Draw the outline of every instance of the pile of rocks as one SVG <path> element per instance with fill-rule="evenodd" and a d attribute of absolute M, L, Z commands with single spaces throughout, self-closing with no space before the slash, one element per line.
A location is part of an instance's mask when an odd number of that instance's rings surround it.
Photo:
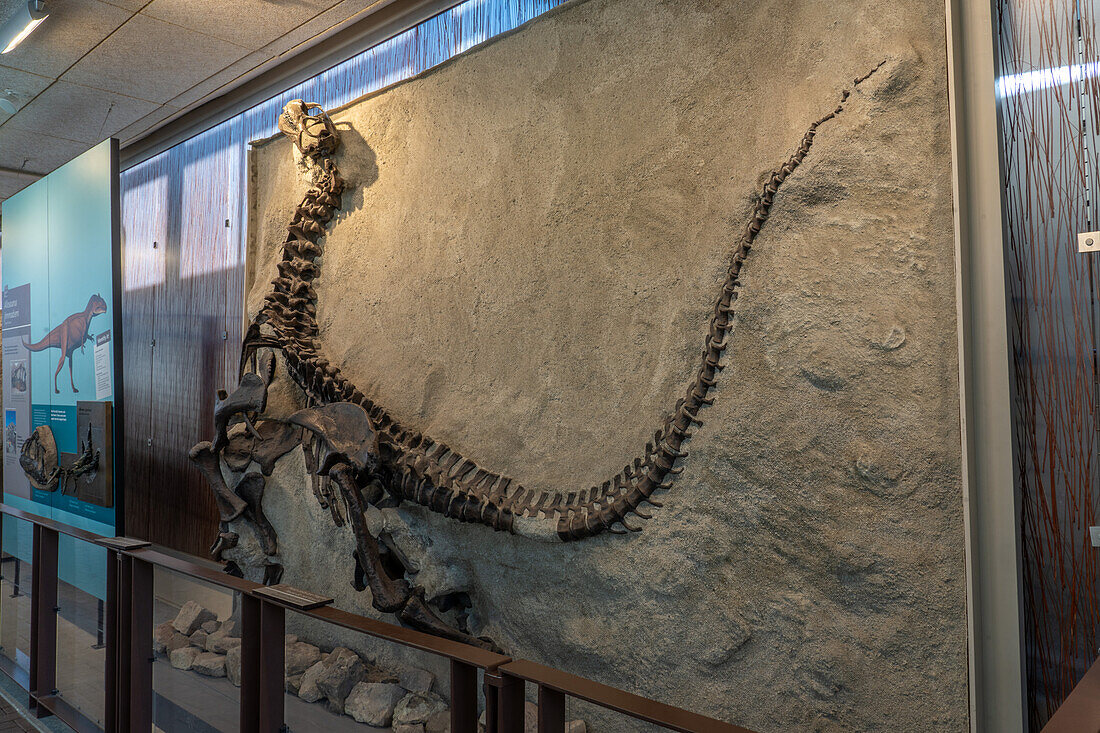
<path fill-rule="evenodd" d="M 349 649 L 340 646 L 326 653 L 291 634 L 285 637 L 285 675 L 287 691 L 310 703 L 324 703 L 332 713 L 349 715 L 358 722 L 377 727 L 392 727 L 394 733 L 446 733 L 449 728 L 449 707 L 447 701 L 432 691 L 435 676 L 426 670 L 410 669 L 398 675 L 387 674 Z M 158 625 L 154 631 L 154 653 L 166 657 L 173 667 L 212 677 L 225 677 L 236 686 L 241 685 L 241 645 L 240 630 L 232 619 L 219 623 L 215 614 L 192 601 L 187 601 L 173 621 Z"/>
<path fill-rule="evenodd" d="M 286 690 L 309 703 L 323 703 L 332 713 L 348 715 L 358 722 L 381 728 L 392 727 L 393 733 L 448 733 L 450 716 L 448 702 L 431 690 L 436 680 L 431 672 L 413 667 L 395 676 L 385 672 L 347 648 L 337 647 L 326 653 L 293 635 L 286 635 L 284 653 Z M 241 686 L 241 632 L 232 618 L 220 623 L 214 613 L 193 601 L 187 601 L 173 621 L 158 625 L 154 631 L 154 653 L 166 657 L 173 667 L 211 677 L 225 677 L 236 686 Z M 525 728 L 532 733 L 536 730 L 537 706 L 528 701 Z M 577 720 L 567 724 L 566 733 L 586 733 L 585 722 Z"/>

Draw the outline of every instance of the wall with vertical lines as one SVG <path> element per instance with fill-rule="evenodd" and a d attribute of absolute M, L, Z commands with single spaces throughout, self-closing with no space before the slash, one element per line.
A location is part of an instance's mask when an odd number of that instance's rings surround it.
<path fill-rule="evenodd" d="M 555 7 L 562 0 L 470 0 L 346 61 L 122 173 L 122 207 L 124 252 L 124 331 L 126 422 L 126 532 L 196 554 L 205 554 L 217 531 L 217 513 L 209 491 L 186 457 L 189 447 L 212 434 L 214 392 L 235 386 L 243 303 L 243 274 L 246 195 L 245 165 L 249 141 L 275 134 L 278 113 L 287 101 L 299 97 L 331 108 L 417 74 Z"/>
<path fill-rule="evenodd" d="M 1011 291 L 1018 485 L 1021 494 L 1028 704 L 1031 729 L 1038 731 L 1095 659 L 1100 638 L 1098 550 L 1090 546 L 1088 526 L 1097 524 L 1100 468 L 1097 463 L 1098 397 L 1096 349 L 1099 261 L 1077 252 L 1077 233 L 1098 228 L 1095 188 L 1097 165 L 1095 134 L 1097 120 L 1097 19 L 1100 4 L 1093 0 L 998 0 L 1000 71 L 997 93 L 1001 105 L 1008 271 Z"/>

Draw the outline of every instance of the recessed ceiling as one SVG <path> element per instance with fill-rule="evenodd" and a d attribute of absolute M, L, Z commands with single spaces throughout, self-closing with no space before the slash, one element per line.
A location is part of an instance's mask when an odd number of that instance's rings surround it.
<path fill-rule="evenodd" d="M 104 139 L 117 136 L 124 144 L 148 133 L 190 109 L 237 86 L 285 58 L 320 42 L 380 0 L 45 0 L 49 16 L 18 48 L 0 57 L 0 94 L 16 106 L 15 115 L 0 110 L 0 201 Z M 27 0 L 0 0 L 0 23 L 12 16 Z"/>

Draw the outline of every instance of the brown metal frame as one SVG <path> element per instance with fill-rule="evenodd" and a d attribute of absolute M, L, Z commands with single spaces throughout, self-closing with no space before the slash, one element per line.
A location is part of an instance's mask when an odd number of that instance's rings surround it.
<path fill-rule="evenodd" d="M 525 660 L 516 660 L 484 649 L 358 615 L 329 606 L 301 610 L 254 592 L 264 586 L 220 572 L 216 567 L 182 558 L 150 546 L 122 550 L 104 543 L 106 538 L 1 504 L 0 512 L 33 524 L 30 704 L 40 717 L 53 714 L 77 731 L 149 731 L 153 724 L 152 647 L 153 623 L 153 570 L 155 565 L 240 594 L 242 614 L 242 682 L 240 696 L 240 728 L 243 733 L 280 733 L 284 723 L 284 638 L 286 609 L 317 620 L 449 659 L 451 663 L 451 733 L 474 733 L 477 729 L 479 671 L 483 674 L 488 733 L 523 733 L 527 681 L 538 685 L 538 733 L 564 733 L 566 696 L 572 696 L 672 730 L 690 733 L 753 733 L 746 729 L 676 708 Z M 57 550 L 59 533 L 103 546 L 108 550 L 106 610 L 105 717 L 102 729 L 59 696 L 55 688 L 57 584 Z M 0 670 L 19 682 L 14 672 L 0 663 Z"/>

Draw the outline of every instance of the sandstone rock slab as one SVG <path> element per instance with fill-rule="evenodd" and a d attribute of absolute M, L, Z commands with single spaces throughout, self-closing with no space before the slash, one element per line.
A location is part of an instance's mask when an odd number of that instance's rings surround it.
<path fill-rule="evenodd" d="M 355 686 L 365 678 L 367 670 L 363 662 L 356 653 L 346 648 L 340 647 L 333 650 L 332 655 L 316 679 L 316 685 L 320 693 L 327 699 L 330 710 L 342 713 L 347 696 Z"/>
<path fill-rule="evenodd" d="M 387 727 L 391 725 L 396 705 L 407 693 L 400 685 L 388 683 L 379 683 L 359 682 L 349 693 L 345 702 L 344 712 L 358 722 L 377 727 Z"/>
<path fill-rule="evenodd" d="M 241 644 L 242 640 L 238 637 L 230 635 L 224 627 L 207 636 L 206 641 L 205 648 L 208 652 L 220 654 L 226 654 L 228 650 Z"/>
<path fill-rule="evenodd" d="M 287 643 L 284 649 L 284 658 L 285 674 L 289 676 L 300 675 L 321 660 L 320 650 L 315 646 L 304 642 L 298 641 L 296 636 L 294 641 Z"/>
<path fill-rule="evenodd" d="M 448 709 L 447 703 L 441 698 L 433 693 L 410 693 L 400 700 L 394 710 L 393 719 L 394 726 L 401 725 L 424 724 L 435 715 Z"/>
<path fill-rule="evenodd" d="M 183 670 L 191 669 L 196 658 L 203 653 L 202 650 L 190 646 L 187 646 L 173 650 L 169 655 L 169 661 L 172 667 Z"/>
<path fill-rule="evenodd" d="M 208 636 L 208 633 L 200 628 L 190 635 L 189 640 L 190 644 L 201 649 L 205 649 Z"/>
<path fill-rule="evenodd" d="M 716 291 L 764 178 L 795 151 L 809 123 L 834 109 L 841 90 L 852 92 L 840 114 L 819 127 L 810 155 L 783 185 L 742 273 L 735 325 L 722 372 L 680 475 L 641 534 L 554 545 L 467 525 L 409 506 L 389 511 L 387 532 L 406 539 L 428 597 L 465 590 L 472 601 L 471 628 L 522 656 L 759 730 L 921 730 L 932 719 L 942 731 L 968 731 L 966 630 L 951 165 L 942 1 L 839 0 L 829 3 L 579 0 L 441 67 L 333 113 L 344 138 L 338 165 L 351 183 L 340 219 L 327 236 L 317 305 L 324 355 L 396 420 L 535 490 L 597 486 L 638 452 L 693 374 Z M 336 596 L 341 607 L 370 610 L 369 595 L 348 590 L 350 532 L 310 509 L 309 480 L 301 473 L 266 487 L 288 582 Z M 264 269 L 248 297 L 253 316 L 276 271 L 290 209 L 300 197 L 287 140 L 256 147 L 249 233 Z M 629 722 L 593 712 L 592 729 L 629 732 Z M 806 660 L 780 681 L 774 677 L 775 659 Z M 886 61 L 866 82 L 851 82 Z"/>
<path fill-rule="evenodd" d="M 447 709 L 432 715 L 424 725 L 425 733 L 450 733 L 450 713 Z"/>
<path fill-rule="evenodd" d="M 325 662 L 317 662 L 303 673 L 302 679 L 300 683 L 298 694 L 299 698 L 310 703 L 316 702 L 324 698 L 324 694 L 320 690 L 317 684 L 317 680 L 325 669 Z"/>
<path fill-rule="evenodd" d="M 201 652 L 194 659 L 190 668 L 199 674 L 211 677 L 223 677 L 227 676 L 225 655 L 211 652 Z"/>
<path fill-rule="evenodd" d="M 226 676 L 231 683 L 236 686 L 241 686 L 241 655 L 242 649 L 239 645 L 228 650 L 225 656 L 226 662 Z"/>
<path fill-rule="evenodd" d="M 189 636 L 197 630 L 202 624 L 212 620 L 216 621 L 216 614 L 197 603 L 189 600 L 183 605 L 172 623 L 175 629 L 185 636 Z"/>

